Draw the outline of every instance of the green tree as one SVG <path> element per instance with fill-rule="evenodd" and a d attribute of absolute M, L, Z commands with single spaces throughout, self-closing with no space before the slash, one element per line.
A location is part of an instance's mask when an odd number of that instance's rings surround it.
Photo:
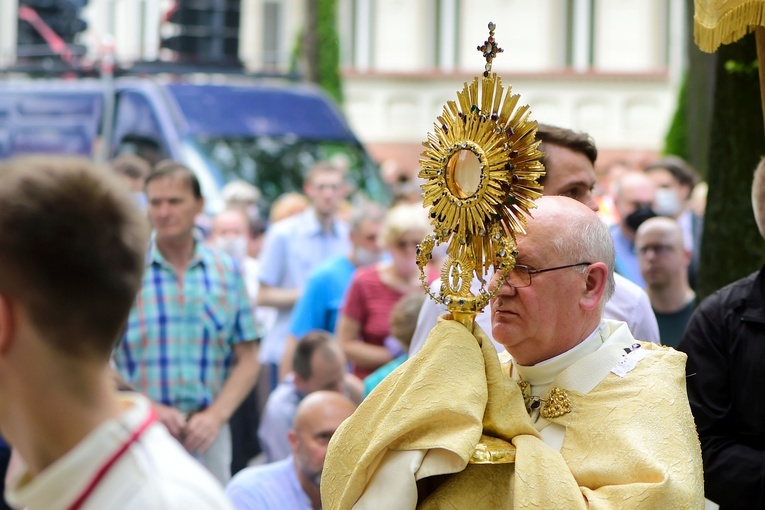
<path fill-rule="evenodd" d="M 678 95 L 677 107 L 671 123 L 665 138 L 664 154 L 669 155 L 675 155 L 689 161 L 688 132 L 688 126 L 687 122 L 688 110 L 687 92 L 688 86 L 688 74 L 686 73 L 682 80 Z"/>
<path fill-rule="evenodd" d="M 708 138 L 708 178 L 709 190 L 703 235 L 700 272 L 698 280 L 698 294 L 701 299 L 722 287 L 760 268 L 765 262 L 765 244 L 754 222 L 750 200 L 753 171 L 765 150 L 765 133 L 763 127 L 755 38 L 754 34 L 749 34 L 735 43 L 721 46 L 715 54 L 713 95 Z"/>
<path fill-rule="evenodd" d="M 324 89 L 337 103 L 342 103 L 343 96 L 342 89 L 342 84 L 339 67 L 340 56 L 339 45 L 339 37 L 337 31 L 337 0 L 306 0 L 306 25 L 304 34 L 299 39 L 306 62 L 307 77 L 309 81 L 316 83 Z"/>

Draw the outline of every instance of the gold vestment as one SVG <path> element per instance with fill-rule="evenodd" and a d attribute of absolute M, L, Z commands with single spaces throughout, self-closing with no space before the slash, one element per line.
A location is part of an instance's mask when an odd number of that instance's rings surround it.
<path fill-rule="evenodd" d="M 635 340 L 624 323 L 606 320 L 607 333 L 601 349 L 578 360 L 554 379 L 553 386 L 563 390 L 571 403 L 571 411 L 546 420 L 566 428 L 560 452 L 544 443 L 530 418 L 519 386 L 509 375 L 511 363 L 501 364 L 491 343 L 477 325 L 472 334 L 456 321 L 440 319 L 422 350 L 386 378 L 336 432 L 330 444 L 321 481 L 323 509 L 447 508 L 464 509 L 559 508 L 623 509 L 636 508 L 704 508 L 701 452 L 685 389 L 685 353 Z M 516 447 L 515 463 L 482 465 L 468 463 L 483 433 L 509 441 Z M 641 357 L 620 376 L 611 371 L 638 342 Z"/>

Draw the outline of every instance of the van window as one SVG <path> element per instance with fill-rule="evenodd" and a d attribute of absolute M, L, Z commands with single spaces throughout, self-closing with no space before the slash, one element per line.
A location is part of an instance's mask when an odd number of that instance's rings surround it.
<path fill-rule="evenodd" d="M 209 136 L 198 135 L 194 140 L 201 151 L 217 165 L 225 182 L 237 179 L 243 179 L 256 185 L 260 189 L 267 201 L 272 201 L 281 194 L 293 191 L 302 192 L 303 172 L 318 161 L 336 159 L 348 167 L 348 180 L 354 190 L 359 190 L 377 201 L 383 199 L 385 191 L 381 189 L 375 189 L 375 175 L 376 169 L 363 152 L 360 147 L 346 142 L 305 140 L 292 136 L 277 137 L 267 136 L 252 138 Z"/>
<path fill-rule="evenodd" d="M 14 92 L 0 95 L 0 158 L 22 153 L 62 153 L 88 156 L 92 154 L 93 143 L 97 136 L 101 112 L 101 96 L 95 92 L 56 92 L 31 90 Z"/>
<path fill-rule="evenodd" d="M 126 90 L 117 94 L 117 105 L 115 121 L 114 139 L 118 141 L 115 148 L 115 154 L 132 153 L 145 158 L 152 164 L 167 157 L 168 151 L 159 123 L 148 99 L 140 92 Z"/>
<path fill-rule="evenodd" d="M 377 201 L 387 201 L 388 191 L 381 179 L 377 168 L 356 138 L 333 103 L 312 88 L 297 86 L 272 87 L 264 86 L 251 87 L 172 85 L 167 87 L 185 117 L 188 127 L 186 138 L 203 156 L 217 167 L 224 182 L 236 179 L 243 179 L 257 186 L 263 194 L 267 206 L 283 192 L 302 191 L 303 173 L 317 161 L 338 158 L 348 169 L 348 178 L 354 189 Z"/>

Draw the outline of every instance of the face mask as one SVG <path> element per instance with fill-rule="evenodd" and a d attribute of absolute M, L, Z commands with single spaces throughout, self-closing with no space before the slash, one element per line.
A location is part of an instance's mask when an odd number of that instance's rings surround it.
<path fill-rule="evenodd" d="M 625 218 L 625 223 L 631 230 L 636 231 L 641 224 L 648 219 L 656 216 L 656 214 L 649 205 L 642 205 L 637 209 Z"/>
<path fill-rule="evenodd" d="M 224 252 L 228 254 L 236 260 L 240 261 L 244 260 L 247 254 L 247 236 L 236 236 L 234 237 L 216 237 L 214 240 L 214 246 Z"/>
<path fill-rule="evenodd" d="M 356 265 L 360 267 L 371 265 L 376 263 L 381 260 L 381 254 L 376 251 L 372 251 L 360 246 L 355 249 L 354 253 L 354 257 Z"/>
<path fill-rule="evenodd" d="M 682 206 L 675 190 L 667 188 L 661 188 L 656 190 L 654 202 L 654 208 L 657 215 L 673 217 L 677 216 L 682 210 Z"/>

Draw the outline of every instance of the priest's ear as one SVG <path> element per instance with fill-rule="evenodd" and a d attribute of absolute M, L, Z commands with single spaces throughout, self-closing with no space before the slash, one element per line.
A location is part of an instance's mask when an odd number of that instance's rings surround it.
<path fill-rule="evenodd" d="M 598 307 L 605 292 L 608 280 L 608 269 L 605 263 L 601 262 L 595 262 L 587 266 L 585 276 L 585 286 L 580 299 L 580 305 L 583 310 L 591 310 Z"/>

